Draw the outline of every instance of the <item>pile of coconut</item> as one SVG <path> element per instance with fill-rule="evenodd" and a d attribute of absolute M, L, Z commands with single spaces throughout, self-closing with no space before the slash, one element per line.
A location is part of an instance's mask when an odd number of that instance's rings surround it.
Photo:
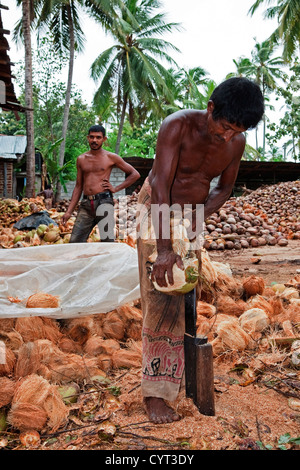
<path fill-rule="evenodd" d="M 47 308 L 59 305 L 59 298 L 45 293 L 37 293 L 26 299 L 26 306 L 32 308 L 37 307 L 45 309 L 45 316 L 0 319 L 0 359 L 0 428 L 23 433 L 30 429 L 38 433 L 48 434 L 66 425 L 70 417 L 86 408 L 89 393 L 98 393 L 96 403 L 84 419 L 95 419 L 95 414 L 103 417 L 108 408 L 115 404 L 110 379 L 120 369 L 127 370 L 133 368 L 140 371 L 142 359 L 141 335 L 142 329 L 142 315 L 139 300 L 132 304 L 120 307 L 112 311 L 73 319 L 55 320 L 47 317 Z M 215 360 L 226 357 L 227 353 L 246 353 L 257 359 L 260 368 L 259 356 L 264 353 L 264 360 L 277 349 L 278 361 L 287 360 L 296 368 L 300 365 L 299 331 L 300 319 L 300 275 L 285 284 L 275 284 L 267 286 L 262 278 L 253 276 L 240 280 L 233 279 L 229 265 L 211 261 L 207 252 L 203 249 L 199 293 L 197 305 L 197 334 L 206 336 L 212 345 Z M 284 352 L 279 352 L 281 347 L 285 347 Z"/>
<path fill-rule="evenodd" d="M 92 389 L 98 391 L 99 410 L 105 414 L 108 404 L 114 401 L 114 394 L 108 374 L 116 370 L 141 367 L 141 337 L 142 317 L 141 310 L 135 305 L 125 305 L 108 313 L 61 321 L 39 316 L 4 319 L 0 319 L 0 413 L 0 431 L 9 429 L 23 433 L 28 430 L 39 432 L 53 432 L 66 424 L 70 413 L 79 408 L 82 412 L 86 397 Z M 26 305 L 31 308 L 37 307 L 45 309 L 45 316 L 48 308 L 58 304 L 59 299 L 46 293 L 37 293 L 27 299 Z M 90 412 L 89 417 L 94 419 L 94 414 Z"/>
<path fill-rule="evenodd" d="M 252 275 L 241 280 L 237 280 L 232 277 L 229 266 L 218 262 L 210 262 L 207 251 L 203 250 L 202 257 L 202 283 L 201 296 L 197 306 L 197 334 L 207 336 L 213 347 L 215 357 L 231 351 L 242 351 L 246 350 L 258 352 L 271 350 L 275 346 L 285 345 L 289 347 L 293 346 L 294 350 L 291 356 L 295 366 L 300 365 L 300 274 L 284 284 L 273 283 L 268 287 L 263 278 Z"/>

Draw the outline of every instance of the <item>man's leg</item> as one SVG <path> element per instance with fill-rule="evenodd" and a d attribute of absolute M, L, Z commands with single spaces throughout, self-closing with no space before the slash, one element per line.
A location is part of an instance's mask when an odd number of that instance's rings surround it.
<path fill-rule="evenodd" d="M 85 243 L 87 240 L 92 230 L 95 225 L 95 217 L 91 214 L 89 206 L 90 202 L 88 201 L 81 201 L 79 209 L 78 214 L 75 221 L 70 239 L 70 243 Z"/>

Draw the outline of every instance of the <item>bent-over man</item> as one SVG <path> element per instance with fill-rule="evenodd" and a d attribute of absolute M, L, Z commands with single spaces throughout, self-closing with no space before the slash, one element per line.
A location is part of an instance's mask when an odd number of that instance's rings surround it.
<path fill-rule="evenodd" d="M 206 110 L 181 110 L 167 117 L 163 122 L 159 131 L 154 164 L 139 194 L 139 205 L 146 210 L 149 218 L 155 209 L 163 205 L 189 205 L 194 208 L 198 205 L 204 205 L 204 220 L 221 207 L 230 196 L 238 173 L 241 158 L 245 148 L 245 137 L 243 133 L 248 129 L 255 128 L 263 116 L 264 110 L 263 96 L 258 85 L 245 78 L 232 78 L 220 84 L 212 94 Z M 183 269 L 181 256 L 174 252 L 170 238 L 163 238 L 160 226 L 156 234 L 156 245 L 157 257 L 152 267 L 152 273 L 149 277 L 149 256 L 154 248 L 138 237 L 139 270 L 143 316 L 143 359 L 142 392 L 146 410 L 150 420 L 156 423 L 172 422 L 181 418 L 165 401 L 171 402 L 176 399 L 181 385 L 184 371 L 184 340 L 185 324 L 183 295 L 170 295 L 160 292 L 154 288 L 152 280 L 162 287 L 167 285 L 166 275 L 170 284 L 173 284 L 173 267 L 175 263 Z M 210 185 L 212 179 L 220 176 L 217 186 L 210 192 Z"/>

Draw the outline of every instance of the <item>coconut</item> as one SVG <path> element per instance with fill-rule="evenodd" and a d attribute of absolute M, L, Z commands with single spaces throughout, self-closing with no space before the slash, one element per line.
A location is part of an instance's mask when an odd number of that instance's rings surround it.
<path fill-rule="evenodd" d="M 196 256 L 188 258 L 183 258 L 184 269 L 179 268 L 176 263 L 173 266 L 173 284 L 170 284 L 166 273 L 166 278 L 167 286 L 163 287 L 159 286 L 156 281 L 153 281 L 154 287 L 159 291 L 171 295 L 177 295 L 184 294 L 189 292 L 197 285 L 199 276 L 199 267 L 198 260 Z"/>
<path fill-rule="evenodd" d="M 243 280 L 243 287 L 247 295 L 250 296 L 257 295 L 257 294 L 261 295 L 263 292 L 265 287 L 265 283 L 263 278 L 252 275 Z"/>
<path fill-rule="evenodd" d="M 202 315 L 209 318 L 213 317 L 216 313 L 216 307 L 213 305 L 203 301 L 198 301 L 197 304 L 197 316 L 200 315 Z"/>
<path fill-rule="evenodd" d="M 138 352 L 128 350 L 124 349 L 121 349 L 121 350 L 114 352 L 112 356 L 112 363 L 114 368 L 123 368 L 140 367 L 142 362 L 142 358 L 140 353 Z"/>
<path fill-rule="evenodd" d="M 7 405 L 12 401 L 15 389 L 15 382 L 7 377 L 0 377 L 0 408 L 1 408 Z"/>
<path fill-rule="evenodd" d="M 31 430 L 39 430 L 43 429 L 46 424 L 47 420 L 47 415 L 45 411 L 41 407 L 28 403 L 16 403 L 12 405 L 12 406 L 8 414 L 7 419 L 8 423 L 12 425 L 12 427 L 17 429 L 21 431 Z"/>
<path fill-rule="evenodd" d="M 60 297 L 51 295 L 51 294 L 41 292 L 32 295 L 27 299 L 26 308 L 58 308 L 59 306 L 59 298 Z"/>
<path fill-rule="evenodd" d="M 25 317 L 17 318 L 15 326 L 15 330 L 19 333 L 25 342 L 34 341 L 38 339 L 47 339 L 55 343 L 56 343 L 61 339 L 62 335 L 60 331 L 59 327 L 55 320 L 45 317 L 41 317 L 35 316 L 33 317 Z M 33 299 L 33 304 L 37 301 Z"/>
<path fill-rule="evenodd" d="M 91 356 L 95 356 L 101 354 L 105 354 L 109 355 L 116 351 L 120 350 L 120 346 L 119 342 L 113 339 L 104 339 L 98 336 L 91 336 L 93 337 L 89 338 L 85 344 L 84 348 L 84 352 L 89 355 Z"/>

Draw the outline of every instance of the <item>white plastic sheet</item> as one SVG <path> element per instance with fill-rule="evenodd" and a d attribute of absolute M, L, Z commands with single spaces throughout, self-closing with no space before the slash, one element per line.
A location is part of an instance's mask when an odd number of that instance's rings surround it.
<path fill-rule="evenodd" d="M 42 316 L 60 319 L 77 317 L 97 313 L 106 313 L 121 305 L 138 299 L 140 295 L 137 254 L 135 249 L 124 243 L 79 243 L 71 244 L 49 245 L 14 249 L 0 250 L 0 318 L 7 318 L 31 316 Z M 29 296 L 40 292 L 44 292 L 52 295 L 59 296 L 60 303 L 59 308 L 26 308 L 26 301 Z M 8 297 L 21 299 L 22 303 L 12 303 Z"/>

